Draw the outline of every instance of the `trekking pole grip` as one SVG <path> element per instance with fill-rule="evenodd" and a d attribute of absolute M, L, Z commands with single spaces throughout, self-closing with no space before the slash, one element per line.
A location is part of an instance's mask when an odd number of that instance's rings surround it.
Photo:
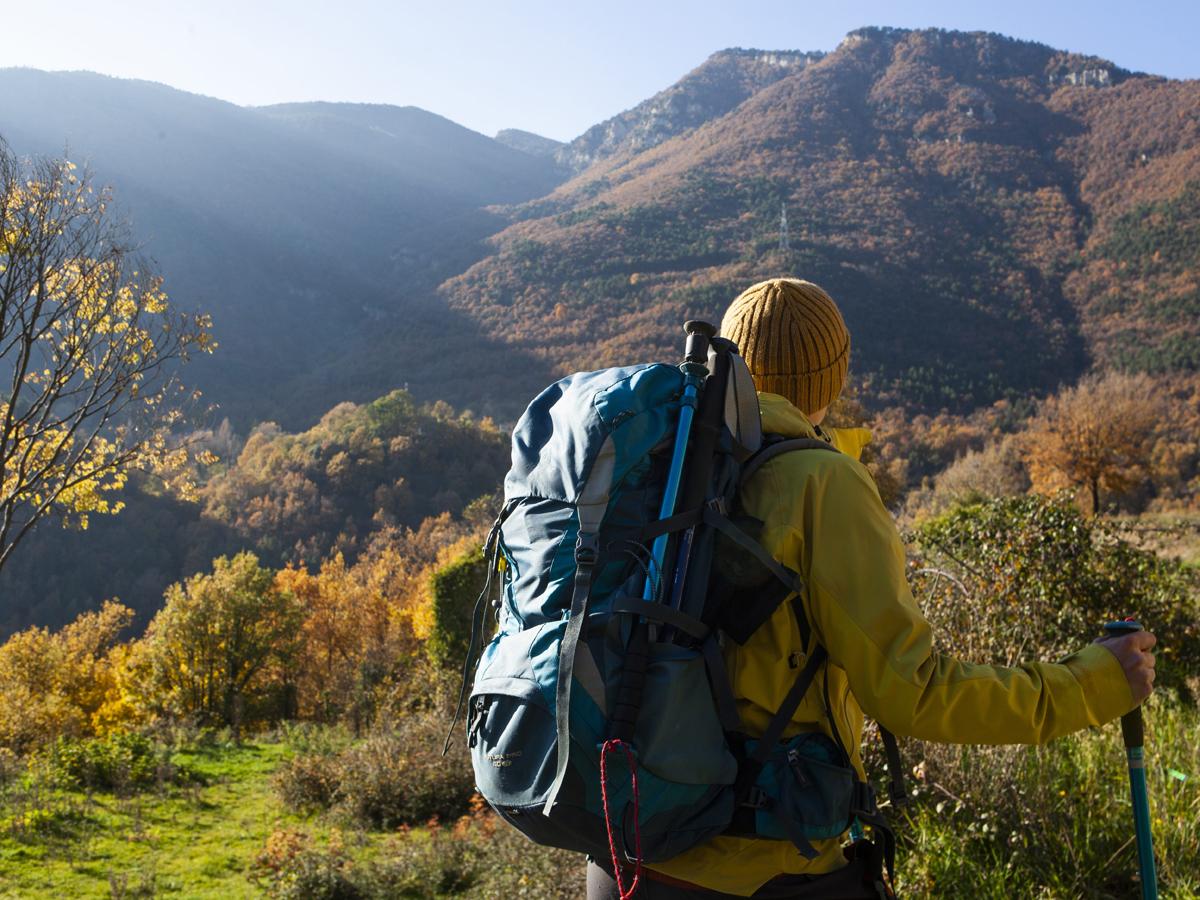
<path fill-rule="evenodd" d="M 1127 749 L 1144 747 L 1144 722 L 1140 705 L 1122 717 L 1121 724 L 1124 744 Z M 1114 637 L 1120 637 L 1135 632 L 1143 630 L 1142 624 L 1132 619 L 1106 623 L 1103 628 L 1107 636 Z"/>
<path fill-rule="evenodd" d="M 709 347 L 712 339 L 717 333 L 716 327 L 710 323 L 702 320 L 688 320 L 683 327 L 687 336 L 685 348 L 685 365 L 696 365 L 707 368 Z"/>

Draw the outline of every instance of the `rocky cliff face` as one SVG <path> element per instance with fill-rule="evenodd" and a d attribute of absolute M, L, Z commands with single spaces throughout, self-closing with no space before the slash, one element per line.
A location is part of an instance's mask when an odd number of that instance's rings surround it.
<path fill-rule="evenodd" d="M 629 110 L 598 124 L 556 152 L 559 163 L 576 172 L 607 158 L 644 151 L 727 113 L 759 90 L 820 60 L 825 54 L 814 52 L 729 49 L 717 53 L 674 85 Z"/>

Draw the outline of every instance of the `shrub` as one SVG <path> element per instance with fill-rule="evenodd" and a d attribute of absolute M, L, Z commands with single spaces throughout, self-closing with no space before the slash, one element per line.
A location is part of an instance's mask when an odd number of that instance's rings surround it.
<path fill-rule="evenodd" d="M 1200 825 L 1195 816 L 1200 718 L 1185 683 L 1200 659 L 1196 573 L 1121 540 L 1112 524 L 1084 516 L 1064 498 L 1030 497 L 996 499 L 962 507 L 924 524 L 915 535 L 920 553 L 914 561 L 914 589 L 933 625 L 938 649 L 970 661 L 1006 664 L 1032 659 L 1054 659 L 1085 644 L 1105 620 L 1136 613 L 1159 637 L 1159 685 L 1168 688 L 1152 697 L 1147 712 L 1150 793 L 1154 804 L 1155 836 L 1163 879 L 1180 896 L 1194 896 L 1199 885 L 1192 861 L 1200 854 Z M 1126 778 L 1119 729 L 1112 727 L 1071 736 L 1042 747 L 983 747 L 909 743 L 907 753 L 914 766 L 917 806 L 897 830 L 908 851 L 902 855 L 901 888 L 907 894 L 988 898 L 1031 898 L 1049 896 L 1130 896 L 1136 893 Z"/>
<path fill-rule="evenodd" d="M 1158 683 L 1187 693 L 1186 678 L 1200 667 L 1200 615 L 1197 610 L 1198 573 L 1137 548 L 1119 537 L 1112 524 L 1084 516 L 1064 497 L 1027 496 L 997 499 L 960 508 L 922 525 L 915 535 L 920 554 L 914 561 L 914 589 L 939 638 L 954 641 L 947 649 L 971 661 L 1010 665 L 1029 658 L 1054 659 L 1072 651 L 1097 634 L 1103 622 L 1135 614 L 1160 637 Z"/>
<path fill-rule="evenodd" d="M 285 762 L 276 773 L 274 780 L 276 792 L 280 798 L 288 807 L 303 812 L 327 809 L 333 805 L 340 777 L 339 761 L 334 755 L 316 752 L 299 755 Z"/>
<path fill-rule="evenodd" d="M 529 900 L 578 900 L 584 896 L 585 862 L 582 855 L 535 846 L 515 830 L 499 822 L 477 795 L 473 800 L 470 813 L 459 818 L 451 828 L 433 819 L 420 828 L 403 827 L 371 857 L 355 862 L 348 857 L 338 832 L 333 832 L 325 849 L 316 847 L 305 832 L 286 830 L 274 832 L 251 868 L 250 878 L 272 898 L 360 898 L 364 900 L 429 900 L 452 896 L 491 900 L 502 897 Z"/>
<path fill-rule="evenodd" d="M 453 819 L 464 811 L 474 788 L 472 771 L 462 752 L 443 757 L 441 750 L 447 724 L 442 717 L 434 714 L 419 714 L 406 721 L 400 731 L 378 733 L 341 754 L 336 804 L 340 812 L 355 822 L 384 828 L 403 823 L 419 823 L 434 817 Z"/>
<path fill-rule="evenodd" d="M 434 572 L 430 581 L 432 624 L 425 648 L 430 658 L 436 665 L 445 665 L 459 662 L 467 653 L 470 636 L 472 615 L 477 598 L 485 583 L 487 564 L 482 549 L 476 549 Z"/>
<path fill-rule="evenodd" d="M 332 832 L 325 849 L 313 847 L 308 835 L 301 831 L 284 829 L 273 832 L 268 838 L 264 850 L 253 862 L 249 875 L 250 880 L 265 891 L 266 895 L 273 900 L 358 900 L 362 895 L 348 878 L 349 860 L 339 833 Z"/>
<path fill-rule="evenodd" d="M 165 751 L 159 748 L 147 737 L 139 734 L 115 732 L 103 738 L 85 739 L 61 738 L 48 749 L 47 760 L 52 781 L 63 787 L 79 789 L 134 790 L 178 778 L 179 770 L 171 764 Z"/>
<path fill-rule="evenodd" d="M 522 898 L 526 900 L 582 900 L 585 894 L 586 860 L 583 855 L 559 849 L 535 846 L 517 830 L 501 822 L 493 815 L 476 816 L 471 826 L 471 837 L 482 844 L 483 850 L 480 861 L 479 881 L 467 895 L 484 900 L 495 898 Z"/>
<path fill-rule="evenodd" d="M 444 715 L 431 711 L 419 711 L 404 717 L 394 730 L 380 730 L 360 742 L 335 753 L 318 752 L 299 755 L 280 770 L 276 780 L 276 790 L 283 801 L 295 809 L 327 808 L 351 823 L 380 829 L 419 823 L 435 818 L 455 820 L 466 808 L 473 791 L 473 776 L 460 741 L 456 752 L 443 757 L 442 746 L 449 723 Z"/>
<path fill-rule="evenodd" d="M 392 900 L 396 898 L 416 898 L 432 900 L 446 896 L 460 896 L 478 882 L 486 846 L 474 839 L 469 827 L 444 828 L 435 820 L 431 820 L 423 831 L 405 831 L 388 843 L 381 855 L 356 872 L 356 884 L 364 898 L 372 900 Z"/>

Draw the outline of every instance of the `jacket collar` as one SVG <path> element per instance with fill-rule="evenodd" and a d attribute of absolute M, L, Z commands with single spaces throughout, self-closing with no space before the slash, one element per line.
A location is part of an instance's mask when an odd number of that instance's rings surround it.
<path fill-rule="evenodd" d="M 825 428 L 813 425 L 804 413 L 782 396 L 761 391 L 758 395 L 764 434 L 780 434 L 787 438 L 818 438 L 829 443 L 841 452 L 857 460 L 861 458 L 863 449 L 871 440 L 871 431 L 863 427 L 841 428 Z"/>
<path fill-rule="evenodd" d="M 789 438 L 816 438 L 827 439 L 825 435 L 820 434 L 805 415 L 785 398 L 776 394 L 760 391 L 758 395 L 762 421 L 763 432 L 769 434 L 779 434 Z"/>

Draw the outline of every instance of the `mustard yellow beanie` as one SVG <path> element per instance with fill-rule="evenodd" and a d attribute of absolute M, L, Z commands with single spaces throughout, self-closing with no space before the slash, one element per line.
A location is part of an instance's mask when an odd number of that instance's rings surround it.
<path fill-rule="evenodd" d="M 754 284 L 733 301 L 723 318 L 720 333 L 737 344 L 752 374 L 757 390 L 782 395 L 807 415 L 829 406 L 837 398 L 846 380 L 850 348 L 850 336 L 841 314 L 832 298 L 817 285 L 802 280 L 777 278 Z"/>

